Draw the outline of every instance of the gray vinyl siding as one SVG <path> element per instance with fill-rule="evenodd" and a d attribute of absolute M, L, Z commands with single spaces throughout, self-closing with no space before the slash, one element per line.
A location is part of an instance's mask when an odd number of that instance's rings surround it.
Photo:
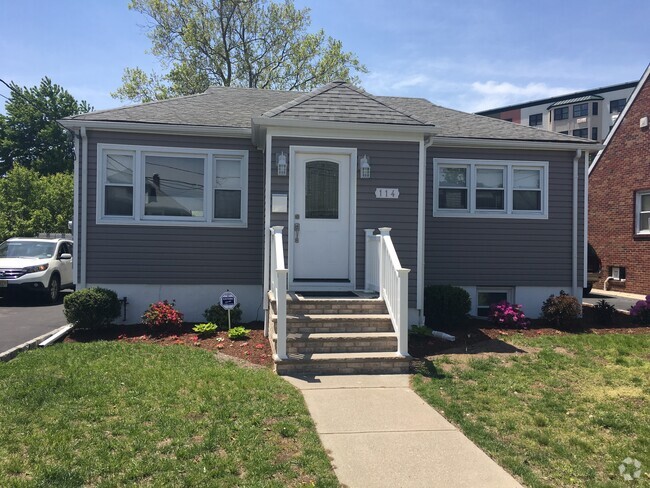
<path fill-rule="evenodd" d="M 93 131 L 89 133 L 88 154 L 88 190 L 87 283 L 151 284 L 201 284 L 224 283 L 261 285 L 263 281 L 263 192 L 263 159 L 262 152 L 253 147 L 249 139 L 182 136 L 170 135 Z M 118 225 L 96 224 L 97 143 L 103 143 L 213 149 L 249 150 L 248 172 L 248 223 L 246 228 L 194 227 L 186 226 Z"/>
<path fill-rule="evenodd" d="M 283 151 L 289 156 L 289 146 L 307 146 L 357 148 L 358 158 L 365 154 L 369 157 L 371 172 L 371 179 L 361 179 L 357 177 L 356 240 L 356 288 L 363 289 L 365 285 L 365 228 L 392 227 L 391 235 L 402 266 L 411 270 L 409 274 L 409 306 L 414 308 L 416 303 L 417 251 L 417 213 L 418 193 L 419 143 L 349 140 L 332 140 L 289 138 L 273 138 L 273 160 L 272 193 L 288 193 L 289 177 L 278 177 L 275 168 L 276 155 Z M 376 199 L 375 188 L 398 188 L 400 192 L 399 199 Z M 288 214 L 272 214 L 272 225 L 281 225 L 285 227 L 283 234 L 284 242 L 294 234 L 287 232 Z M 356 166 L 359 161 L 352 161 Z M 285 257 L 287 252 L 285 245 Z"/>
<path fill-rule="evenodd" d="M 427 155 L 425 265 L 425 284 L 442 284 L 488 286 L 557 286 L 570 287 L 572 280 L 572 238 L 573 152 L 544 151 L 481 150 L 452 148 L 428 148 Z M 433 158 L 460 158 L 498 160 L 549 161 L 549 210 L 548 219 L 453 218 L 433 216 Z M 584 164 L 581 160 L 579 167 L 578 256 L 578 286 L 582 286 L 583 254 Z"/>

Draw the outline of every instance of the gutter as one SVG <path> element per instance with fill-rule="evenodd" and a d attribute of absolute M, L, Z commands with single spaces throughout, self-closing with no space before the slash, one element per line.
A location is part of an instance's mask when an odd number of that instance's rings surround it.
<path fill-rule="evenodd" d="M 602 144 L 591 143 L 579 141 L 573 142 L 533 141 L 504 140 L 496 139 L 462 138 L 433 136 L 431 146 L 450 147 L 489 148 L 535 149 L 540 150 L 582 150 L 592 152 L 604 148 Z"/>
<path fill-rule="evenodd" d="M 583 214 L 583 288 L 587 286 L 588 280 L 587 281 L 588 265 L 588 211 L 589 193 L 588 184 L 589 178 L 588 176 L 590 163 L 589 158 L 590 154 L 586 151 L 584 162 L 584 183 Z"/>
<path fill-rule="evenodd" d="M 71 130 L 83 128 L 95 130 L 116 131 L 143 133 L 151 133 L 151 132 L 168 134 L 229 137 L 250 138 L 252 133 L 251 128 L 229 127 L 220 127 L 189 125 L 148 123 L 115 121 L 97 121 L 74 119 L 62 119 L 58 121 L 65 127 Z"/>

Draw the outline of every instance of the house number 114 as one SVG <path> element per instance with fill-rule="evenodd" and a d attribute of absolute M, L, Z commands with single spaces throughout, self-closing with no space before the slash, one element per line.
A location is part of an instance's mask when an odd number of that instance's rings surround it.
<path fill-rule="evenodd" d="M 376 188 L 375 193 L 376 198 L 391 199 L 397 199 L 399 196 L 399 189 L 395 188 Z"/>

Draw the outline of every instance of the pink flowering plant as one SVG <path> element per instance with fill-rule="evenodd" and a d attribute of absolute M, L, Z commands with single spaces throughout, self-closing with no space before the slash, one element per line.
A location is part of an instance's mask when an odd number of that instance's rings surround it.
<path fill-rule="evenodd" d="M 522 309 L 522 306 L 518 304 L 511 304 L 505 300 L 500 302 L 490 305 L 490 312 L 489 316 L 495 325 L 503 327 L 514 328 L 526 328 L 530 325 L 530 321 L 525 315 Z"/>
<path fill-rule="evenodd" d="M 630 310 L 630 314 L 634 319 L 638 323 L 644 325 L 650 325 L 650 295 L 646 295 L 645 300 L 639 300 Z"/>
<path fill-rule="evenodd" d="M 162 330 L 176 328 L 178 329 L 182 327 L 184 317 L 182 313 L 175 309 L 175 301 L 169 302 L 166 300 L 150 304 L 150 305 L 142 317 L 142 323 L 146 326 L 153 329 Z"/>

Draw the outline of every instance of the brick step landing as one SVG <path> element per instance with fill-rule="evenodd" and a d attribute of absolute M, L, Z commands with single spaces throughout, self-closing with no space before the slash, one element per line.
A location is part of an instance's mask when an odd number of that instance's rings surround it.
<path fill-rule="evenodd" d="M 399 356 L 394 352 L 360 352 L 358 353 L 322 353 L 289 355 L 289 359 L 276 363 L 276 372 L 281 375 L 286 374 L 401 374 L 409 372 L 410 359 Z"/>

